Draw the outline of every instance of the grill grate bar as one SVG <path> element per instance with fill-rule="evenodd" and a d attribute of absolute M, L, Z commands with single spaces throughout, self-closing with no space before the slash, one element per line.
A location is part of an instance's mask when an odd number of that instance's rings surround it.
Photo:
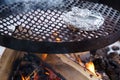
<path fill-rule="evenodd" d="M 108 7 L 109 6 L 104 6 L 102 13 L 106 16 L 107 16 L 107 11 L 106 11 Z"/>
<path fill-rule="evenodd" d="M 20 40 L 24 40 L 36 42 L 41 43 L 45 42 L 50 44 L 55 43 L 72 43 L 72 46 L 74 42 L 81 42 L 81 44 L 83 44 L 82 41 L 90 41 L 93 39 L 97 39 L 110 36 L 115 33 L 115 32 L 120 30 L 120 15 L 118 11 L 108 7 L 108 6 L 101 4 L 84 1 L 76 0 L 78 1 L 72 0 L 66 0 L 63 2 L 66 4 L 59 7 L 60 6 L 53 8 L 55 7 L 53 7 L 49 9 L 42 9 L 41 6 L 37 5 L 36 4 L 32 2 L 24 3 L 17 3 L 9 5 L 4 5 L 0 6 L 0 34 L 4 36 L 11 37 Z M 101 26 L 99 30 L 91 31 L 84 31 L 79 29 L 78 31 L 74 31 L 69 28 L 65 23 L 61 17 L 62 13 L 65 11 L 69 11 L 74 6 L 81 8 L 86 8 L 91 10 L 95 10 L 101 13 L 105 19 L 105 21 L 103 25 Z M 30 9 L 26 10 L 24 9 L 25 5 L 27 5 L 29 4 L 33 6 Z M 86 43 L 85 45 L 87 45 Z"/>
<path fill-rule="evenodd" d="M 26 36 L 27 40 L 29 37 L 28 31 L 29 32 L 34 33 L 34 34 L 30 36 L 32 36 L 36 37 L 34 38 L 38 40 L 37 36 L 40 34 L 41 35 L 45 36 L 48 35 L 50 36 L 48 31 L 51 30 L 50 31 L 53 29 L 52 27 L 49 27 L 49 30 L 47 31 L 45 30 L 44 29 L 46 28 L 41 26 L 53 26 L 55 25 L 59 27 L 57 28 L 61 28 L 60 27 L 58 24 L 65 26 L 65 28 L 67 29 L 67 25 L 66 27 L 64 23 L 62 20 L 63 23 L 59 23 L 59 22 L 61 22 L 61 20 L 59 20 L 61 14 L 62 14 L 61 12 L 56 10 L 56 12 L 49 10 L 47 10 L 51 13 L 48 13 L 43 10 L 44 11 L 40 10 L 40 12 L 37 12 L 33 10 L 34 11 L 29 11 L 27 15 L 27 13 L 22 13 L 18 15 L 14 15 L 16 16 L 13 15 L 11 19 L 13 18 L 13 21 L 19 21 L 17 23 L 21 22 L 20 23 L 20 25 L 21 25 L 25 28 L 22 31 L 25 29 L 26 29 L 26 32 L 22 32 L 22 34 L 18 29 L 19 33 L 18 31 L 19 35 L 19 38 L 21 35 L 24 40 Z M 101 4 L 99 4 L 101 5 L 88 2 L 83 2 L 85 1 L 79 3 L 84 3 L 81 5 L 78 5 L 80 6 L 78 7 L 91 9 L 96 10 L 96 8 L 98 12 L 99 11 L 105 16 L 106 20 L 106 22 L 104 22 L 112 26 L 115 24 L 113 23 L 111 24 L 110 22 L 110 24 L 107 22 L 111 21 L 111 22 L 117 18 L 116 15 L 118 16 L 120 14 L 115 14 L 118 12 L 112 9 L 113 8 L 108 8 L 108 7 Z M 28 20 L 30 20 L 29 17 L 30 15 L 31 19 L 34 18 L 37 21 L 33 21 L 35 20 L 29 21 L 27 23 L 26 19 L 22 19 L 18 20 L 17 18 L 17 20 L 14 18 L 16 18 L 15 16 L 21 17 L 22 18 L 26 17 L 26 18 L 28 17 L 27 21 Z M 64 40 L 61 41 L 65 41 L 67 40 L 67 41 L 72 37 L 69 37 L 71 34 L 75 34 L 73 33 L 72 33 L 68 36 L 67 32 L 68 34 L 69 30 L 65 31 L 63 30 L 66 30 L 63 28 L 59 29 L 58 30 L 66 32 L 64 33 L 67 35 L 68 39 Z M 46 17 L 50 17 L 51 16 L 47 16 L 50 15 L 51 15 L 52 18 L 53 15 L 53 19 L 56 20 L 56 23 L 52 22 L 47 20 Z M 67 5 L 69 6 L 71 5 L 72 7 L 75 3 L 76 5 L 76 1 L 74 4 L 74 0 L 73 0 L 69 2 L 65 2 L 70 4 Z M 49 21 L 47 22 L 43 22 L 42 24 L 36 23 L 38 22 L 37 20 L 41 20 L 39 19 L 43 19 L 43 21 Z M 42 16 L 40 17 L 39 15 L 38 18 L 34 17 L 38 14 L 35 14 L 35 12 L 39 14 L 40 15 Z M 96 33 L 99 31 L 95 31 L 97 32 L 93 35 L 102 35 L 102 33 Z M 12 23 L 6 22 L 4 22 L 5 25 L 8 25 Z M 40 29 L 41 27 L 43 30 L 44 31 L 40 33 L 39 33 Z M 14 34 L 14 35 L 15 37 L 15 34 L 17 39 L 17 34 L 16 32 L 12 34 Z M 13 7 L 18 7 L 17 3 L 16 5 L 13 5 Z M 37 25 L 41 25 L 40 28 L 37 28 Z M 17 26 L 19 26 L 15 23 L 12 25 Z M 23 36 L 24 33 L 27 33 L 27 35 Z M 107 14 L 105 14 L 106 10 L 108 10 Z M 91 37 L 87 34 L 84 34 L 88 36 L 86 37 Z M 4 19 L 8 19 L 9 21 L 9 17 L 11 16 L 8 17 Z M 52 40 L 47 37 L 45 38 L 49 39 L 50 41 Z M 49 14 L 47 15 L 44 14 L 44 13 Z M 34 26 L 30 28 L 29 28 L 30 26 Z M 42 15 L 41 13 L 42 11 L 43 13 Z M 80 33 L 76 35 L 76 36 L 80 34 Z M 61 38 L 63 37 L 59 36 L 57 37 L 61 37 Z M 118 18 L 117 23 L 119 20 Z M 45 16 L 45 17 L 41 17 L 43 16 Z M 58 20 L 55 19 L 59 18 L 58 19 Z M 26 28 L 27 26 L 28 28 L 28 29 Z M 7 33 L 6 31 L 5 35 Z M 26 23 L 23 22 L 25 21 Z M 49 24 L 47 23 L 50 22 Z M 10 32 L 9 30 L 8 33 Z M 3 21 L 1 22 L 3 23 Z M 40 22 L 42 21 L 38 21 Z M 32 24 L 30 23 L 32 22 Z M 60 29 L 64 29 L 62 30 Z M 76 38 L 75 40 L 77 40 Z M 110 19 L 107 19 L 108 18 Z M 29 23 L 31 24 L 28 24 Z M 54 28 L 55 29 L 55 26 Z M 51 32 L 50 33 L 51 35 Z M 44 34 L 45 32 L 45 35 Z M 41 42 L 41 39 L 40 40 Z"/>

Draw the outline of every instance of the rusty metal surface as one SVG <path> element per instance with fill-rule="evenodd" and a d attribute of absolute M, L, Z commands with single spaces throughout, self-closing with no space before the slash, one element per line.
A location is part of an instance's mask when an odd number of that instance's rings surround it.
<path fill-rule="evenodd" d="M 9 5 L 1 5 L 0 8 L 0 35 L 1 41 L 0 39 L 0 44 L 4 46 L 18 50 L 28 51 L 33 52 L 37 52 L 44 53 L 42 52 L 53 53 L 65 53 L 70 52 L 68 53 L 75 52 L 83 51 L 100 48 L 112 43 L 120 38 L 119 34 L 120 32 L 120 13 L 116 10 L 105 5 L 85 1 L 81 1 L 77 0 L 78 1 L 70 0 L 65 0 L 65 5 L 58 7 L 45 8 L 40 6 L 35 3 L 31 2 L 25 3 L 17 3 Z M 100 29 L 93 31 L 87 31 L 81 30 L 73 31 L 70 29 L 68 27 L 65 23 L 61 17 L 61 16 L 64 11 L 69 11 L 73 6 L 76 6 L 80 8 L 86 8 L 90 10 L 95 10 L 101 13 L 105 19 L 105 20 L 104 24 L 100 27 Z M 32 5 L 32 7 L 29 7 L 31 8 L 27 10 L 23 7 L 28 4 Z"/>

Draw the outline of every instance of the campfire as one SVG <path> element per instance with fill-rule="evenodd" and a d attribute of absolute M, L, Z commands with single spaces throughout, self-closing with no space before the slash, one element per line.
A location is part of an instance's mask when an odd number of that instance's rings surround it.
<path fill-rule="evenodd" d="M 90 71 L 95 75 L 96 75 L 95 71 L 95 67 L 93 62 L 89 62 L 85 64 L 86 68 Z"/>
<path fill-rule="evenodd" d="M 60 73 L 55 72 L 54 68 L 50 68 L 52 67 L 46 63 L 45 62 L 49 56 L 48 54 L 43 54 L 39 56 L 41 57 L 39 57 L 34 54 L 26 53 L 25 52 L 23 56 L 22 56 L 14 62 L 13 69 L 12 71 L 14 71 L 10 74 L 12 74 L 10 78 L 10 80 L 65 80 L 65 78 L 59 74 Z M 78 62 L 78 64 L 84 68 L 89 72 L 91 73 L 91 76 L 97 76 L 98 78 L 98 74 L 96 73 L 94 63 L 92 62 L 91 61 L 84 64 L 81 60 L 81 59 L 77 57 L 78 56 L 74 54 L 73 54 L 75 58 L 76 56 L 76 62 Z"/>
<path fill-rule="evenodd" d="M 119 47 L 114 46 L 111 51 L 107 51 L 110 46 L 106 48 L 105 46 L 109 45 L 116 41 L 120 38 L 119 34 L 120 34 L 120 12 L 106 5 L 91 2 L 84 0 L 47 0 L 39 1 L 24 0 L 20 1 L 16 0 L 10 3 L 8 0 L 5 0 L 9 2 L 1 5 L 0 6 L 0 45 L 9 48 L 20 51 L 22 55 L 15 57 L 15 55 L 8 55 L 10 56 L 5 55 L 6 59 L 0 61 L 2 63 L 6 66 L 0 66 L 0 72 L 2 72 L 0 76 L 6 74 L 6 71 L 12 69 L 9 79 L 12 80 L 120 80 L 120 56 Z M 9 61 L 12 67 L 8 67 Z M 6 61 L 5 63 L 2 61 Z M 40 54 L 35 53 L 41 53 Z M 1 79 L 4 80 L 6 79 Z"/>
<path fill-rule="evenodd" d="M 64 55 L 68 57 L 67 58 L 71 59 L 73 61 L 78 64 L 80 65 L 78 66 L 82 66 L 81 67 L 86 69 L 84 70 L 87 70 L 90 74 L 91 77 L 94 76 L 98 78 L 98 79 L 102 79 L 101 73 L 100 75 L 97 71 L 96 73 L 96 69 L 95 66 L 93 62 L 92 60 L 91 62 L 91 56 L 89 55 L 91 55 L 89 51 L 87 52 L 80 53 L 72 54 L 68 54 Z M 93 59 L 93 58 L 92 57 L 92 59 Z"/>
<path fill-rule="evenodd" d="M 54 70 L 57 70 L 53 68 L 48 64 L 46 62 L 50 63 L 49 62 L 47 59 L 52 56 L 55 57 L 58 57 L 57 55 L 61 56 L 59 55 L 62 55 L 61 58 L 62 58 L 66 57 L 65 59 L 67 59 L 71 61 L 73 60 L 75 63 L 76 65 L 76 63 L 80 65 L 79 66 L 83 67 L 82 68 L 78 70 L 84 69 L 86 73 L 90 73 L 90 75 L 89 75 L 91 78 L 92 80 L 93 76 L 98 78 L 94 79 L 96 80 L 97 79 L 101 79 L 100 73 L 98 76 L 98 72 L 96 72 L 94 63 L 91 61 L 85 63 L 85 62 L 81 60 L 80 55 L 77 54 L 79 53 L 73 54 L 71 54 L 70 55 L 72 58 L 69 57 L 69 58 L 65 56 L 68 56 L 69 54 L 64 54 L 66 55 L 59 54 L 53 55 L 49 55 L 45 53 L 40 55 L 37 55 L 29 53 L 24 53 L 23 55 L 14 62 L 12 72 L 10 78 L 10 80 L 69 80 L 67 79 L 66 79 L 62 76 L 66 76 L 64 75 L 59 74 L 62 72 L 58 73 Z M 65 57 L 62 57 L 63 56 Z"/>
<path fill-rule="evenodd" d="M 97 72 L 96 74 L 95 67 L 95 66 L 93 62 L 92 61 L 88 62 L 84 65 L 80 58 L 77 57 L 77 55 L 73 54 L 75 56 L 76 60 L 76 63 L 77 61 L 79 65 L 86 68 L 89 72 L 90 71 L 91 74 L 97 76 L 101 77 L 100 76 L 100 73 L 99 76 Z M 48 54 L 42 54 L 43 61 L 44 60 L 48 57 L 45 56 Z M 44 59 L 44 57 L 45 57 L 45 58 Z"/>
<path fill-rule="evenodd" d="M 14 66 L 13 64 L 14 69 L 13 67 L 13 72 L 11 76 L 11 79 L 9 80 L 65 80 L 62 76 L 54 71 L 50 66 L 50 65 L 47 64 L 40 59 L 40 58 L 33 54 L 27 54 L 29 53 L 25 54 L 24 55 L 24 56 L 18 60 L 16 60 Z M 43 54 L 45 55 L 42 55 L 43 60 L 45 60 L 45 59 L 47 55 L 48 54 Z"/>
<path fill-rule="evenodd" d="M 119 41 L 114 44 L 116 45 L 111 45 L 101 49 L 96 50 L 94 54 L 89 51 L 85 52 L 76 53 L 66 54 L 49 54 L 45 53 L 41 54 L 36 54 L 23 52 L 19 53 L 21 54 L 14 62 L 10 76 L 9 80 L 69 80 L 73 79 L 75 80 L 79 79 L 90 80 L 119 80 L 120 78 L 119 79 L 120 73 L 119 75 L 120 65 L 120 54 L 119 56 L 120 49 L 120 45 L 119 47 L 120 42 Z M 69 71 L 73 73 L 75 74 L 73 74 L 69 73 Z"/>

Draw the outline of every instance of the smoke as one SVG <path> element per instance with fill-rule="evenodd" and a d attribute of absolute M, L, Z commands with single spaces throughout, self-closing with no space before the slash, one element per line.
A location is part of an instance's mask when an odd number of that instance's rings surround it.
<path fill-rule="evenodd" d="M 18 2 L 29 2 L 30 1 L 35 2 L 42 1 L 40 0 L 5 0 L 5 3 L 10 4 Z"/>
<path fill-rule="evenodd" d="M 10 4 L 20 2 L 33 2 L 37 4 L 38 2 L 40 6 L 41 5 L 42 5 L 46 7 L 59 7 L 59 6 L 64 4 L 64 1 L 63 3 L 64 0 L 5 0 L 5 3 Z"/>
<path fill-rule="evenodd" d="M 47 9 L 56 9 L 57 6 L 57 9 L 61 9 L 61 8 L 64 4 L 64 0 L 5 0 L 3 1 L 7 4 L 11 4 L 15 3 L 24 2 L 22 3 L 26 2 L 24 5 L 24 7 L 21 7 L 21 10 L 17 10 L 17 9 L 16 7 L 16 11 L 13 12 L 16 12 L 25 11 L 26 12 L 32 9 L 36 9 L 37 8 L 46 10 Z M 29 2 L 30 2 L 30 3 L 29 4 Z M 32 3 L 31 4 L 31 2 L 32 2 Z M 27 4 L 26 5 L 26 3 L 27 3 Z M 19 6 L 19 8 L 20 8 L 20 7 Z"/>

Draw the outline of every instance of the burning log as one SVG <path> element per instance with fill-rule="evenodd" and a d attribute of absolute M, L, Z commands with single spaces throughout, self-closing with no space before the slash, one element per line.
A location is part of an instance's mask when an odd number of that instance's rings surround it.
<path fill-rule="evenodd" d="M 95 75 L 96 75 L 95 71 L 95 67 L 93 62 L 89 62 L 85 64 L 86 68 L 90 71 Z"/>
<path fill-rule="evenodd" d="M 90 74 L 92 74 L 91 76 L 96 76 L 100 78 L 102 78 L 102 80 L 104 80 L 105 79 L 105 80 L 109 80 L 109 78 L 106 78 L 106 75 L 105 78 L 103 79 L 103 75 L 97 72 L 97 71 L 93 62 L 91 61 L 94 60 L 95 57 L 97 56 L 94 54 L 94 56 L 91 56 L 90 52 L 81 52 L 81 53 L 74 53 L 74 54 L 65 54 L 65 56 L 67 56 L 71 60 L 80 65 L 79 66 L 84 68 L 87 69 L 89 73 L 90 72 Z M 95 56 L 95 57 L 94 57 Z M 92 58 L 92 59 L 91 59 Z M 106 78 L 106 79 L 105 78 Z"/>
<path fill-rule="evenodd" d="M 60 54 L 55 54 L 53 55 L 49 55 L 46 61 L 48 63 L 51 65 L 52 65 L 52 66 L 55 70 L 61 74 L 68 80 L 82 80 L 80 79 L 89 80 L 102 80 L 101 77 L 93 74 L 88 70 L 84 67 L 76 63 L 70 59 L 65 56 L 66 55 Z M 70 74 L 70 72 L 74 73 L 75 74 Z"/>
<path fill-rule="evenodd" d="M 14 80 L 65 80 L 61 75 L 57 73 L 47 64 L 40 59 L 40 58 L 33 54 L 24 54 L 24 55 L 21 59 L 17 60 L 13 66 L 14 67 L 13 70 L 14 71 L 11 76 L 11 79 Z M 43 54 L 42 56 L 45 61 L 45 57 L 47 57 L 47 54 Z"/>

